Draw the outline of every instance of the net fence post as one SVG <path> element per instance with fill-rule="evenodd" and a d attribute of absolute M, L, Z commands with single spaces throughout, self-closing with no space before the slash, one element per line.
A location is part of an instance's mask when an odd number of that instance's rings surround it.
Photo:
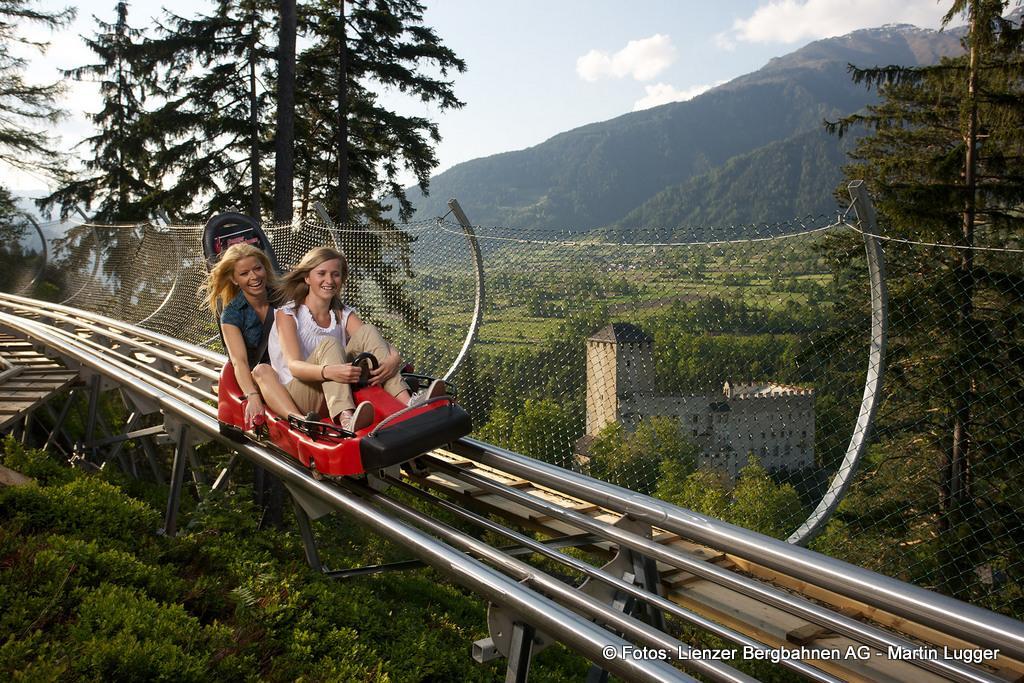
<path fill-rule="evenodd" d="M 850 487 L 859 463 L 867 449 L 869 436 L 882 396 L 883 371 L 888 331 L 888 298 L 885 274 L 884 254 L 879 236 L 875 210 L 863 181 L 851 181 L 848 187 L 864 240 L 869 274 L 871 305 L 871 335 L 868 364 L 863 397 L 853 433 L 843 459 L 828 489 L 815 509 L 802 524 L 786 539 L 790 543 L 805 546 L 821 532 Z"/>
<path fill-rule="evenodd" d="M 452 364 L 442 377 L 446 382 L 453 377 L 467 356 L 477 336 L 482 320 L 485 298 L 483 262 L 478 240 L 472 225 L 456 198 L 449 198 L 448 207 L 459 223 L 465 235 L 470 248 L 476 282 L 476 287 L 473 316 L 462 347 Z"/>

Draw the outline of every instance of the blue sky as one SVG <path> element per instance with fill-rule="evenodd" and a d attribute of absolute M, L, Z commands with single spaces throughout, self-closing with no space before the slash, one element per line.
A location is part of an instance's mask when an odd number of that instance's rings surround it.
<path fill-rule="evenodd" d="M 456 94 L 467 104 L 462 110 L 442 113 L 393 93 L 385 93 L 386 100 L 401 110 L 438 119 L 443 140 L 438 149 L 440 171 L 472 158 L 532 146 L 562 131 L 652 105 L 687 98 L 707 88 L 760 68 L 772 57 L 788 53 L 813 40 L 886 23 L 908 23 L 936 29 L 949 3 L 921 0 L 739 0 L 712 3 L 696 0 L 649 0 L 627 3 L 617 0 L 425 0 L 425 20 L 468 65 L 467 73 L 454 76 Z M 75 26 L 51 38 L 52 45 L 45 57 L 32 56 L 29 77 L 41 82 L 59 79 L 58 67 L 77 67 L 93 58 L 77 36 L 94 33 L 93 15 L 112 22 L 115 1 L 82 0 Z M 65 150 L 92 132 L 83 112 L 99 108 L 95 85 L 72 82 L 64 105 L 70 116 L 50 132 L 60 135 Z M 165 2 L 139 0 L 129 5 L 129 24 L 148 28 Z M 0 180 L 19 190 L 39 189 L 43 182 L 38 176 L 0 169 Z M 178 0 L 172 7 L 186 16 L 210 6 L 198 0 Z"/>

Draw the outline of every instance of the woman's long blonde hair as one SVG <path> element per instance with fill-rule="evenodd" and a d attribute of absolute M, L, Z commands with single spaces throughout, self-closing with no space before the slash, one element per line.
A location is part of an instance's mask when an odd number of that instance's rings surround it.
<path fill-rule="evenodd" d="M 234 268 L 240 260 L 250 257 L 256 257 L 263 266 L 266 274 L 265 278 L 268 294 L 276 287 L 278 281 L 268 256 L 264 251 L 248 243 L 237 243 L 225 250 L 211 270 L 205 283 L 200 286 L 199 291 L 200 296 L 205 300 L 210 310 L 215 314 L 233 300 L 241 289 L 232 280 Z"/>
<path fill-rule="evenodd" d="M 330 247 L 317 247 L 307 252 L 293 269 L 281 278 L 277 291 L 277 300 L 281 302 L 295 301 L 296 306 L 304 302 L 309 292 L 309 288 L 304 280 L 313 269 L 327 261 L 336 259 L 340 261 L 341 287 L 332 298 L 331 307 L 341 311 L 342 307 L 341 293 L 347 281 L 348 273 L 348 265 L 345 256 L 339 251 Z"/>

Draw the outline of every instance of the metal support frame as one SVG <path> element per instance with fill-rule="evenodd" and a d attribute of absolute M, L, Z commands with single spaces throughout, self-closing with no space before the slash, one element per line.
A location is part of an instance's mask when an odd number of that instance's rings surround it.
<path fill-rule="evenodd" d="M 189 463 L 189 467 L 197 495 L 201 499 L 203 496 L 203 489 L 208 487 L 208 481 L 202 469 L 198 456 L 191 445 L 187 450 L 187 455 Z"/>
<path fill-rule="evenodd" d="M 109 437 L 94 443 L 94 447 L 98 448 L 102 446 L 111 445 L 114 446 L 104 459 L 104 463 L 112 458 L 116 458 L 124 471 L 134 478 L 138 477 L 137 469 L 134 456 L 130 455 L 127 461 L 121 451 L 129 439 L 138 441 L 145 437 L 154 436 L 164 434 L 165 430 L 162 425 L 147 428 L 135 429 L 143 416 L 140 412 L 134 412 L 129 415 L 124 428 L 128 431 L 123 434 Z"/>
<path fill-rule="evenodd" d="M 533 650 L 535 631 L 534 627 L 524 622 L 516 621 L 513 626 L 511 643 L 506 674 L 505 683 L 526 683 L 528 676 Z"/>
<path fill-rule="evenodd" d="M 468 243 L 473 264 L 476 281 L 476 289 L 473 316 L 462 347 L 452 364 L 441 378 L 447 381 L 453 377 L 467 356 L 476 338 L 482 321 L 485 298 L 483 267 L 483 261 L 478 241 L 471 223 L 458 202 L 454 197 L 448 200 L 449 209 L 455 216 L 463 230 Z"/>
<path fill-rule="evenodd" d="M 659 572 L 655 560 L 629 547 L 619 545 L 615 557 L 602 567 L 603 571 L 655 596 L 663 597 Z M 651 601 L 639 601 L 636 596 L 605 582 L 588 579 L 580 589 L 604 601 L 614 609 L 626 615 L 641 619 L 660 631 L 667 631 L 664 612 Z M 629 515 L 623 515 L 613 526 L 649 539 L 654 535 L 651 525 L 637 520 Z M 606 683 L 608 676 L 607 670 L 595 663 L 591 665 L 587 677 L 587 683 Z"/>
<path fill-rule="evenodd" d="M 94 437 L 98 414 L 98 405 L 99 401 L 102 377 L 98 374 L 94 374 L 89 380 L 89 388 L 87 412 L 85 431 L 85 448 L 94 453 Z"/>
<path fill-rule="evenodd" d="M 858 417 L 846 452 L 827 490 L 813 512 L 787 539 L 789 543 L 805 546 L 823 530 L 851 485 L 858 466 L 867 449 L 868 440 L 882 396 L 883 369 L 887 344 L 888 322 L 888 302 L 884 254 L 878 235 L 878 228 L 875 210 L 863 181 L 851 181 L 848 187 L 864 240 L 870 284 L 871 315 L 871 335 L 868 364 L 863 395 Z"/>
<path fill-rule="evenodd" d="M 156 447 L 151 438 L 145 436 L 140 438 L 140 444 L 149 464 L 156 483 L 162 486 L 166 483 L 162 469 L 159 465 L 159 459 Z"/>
<path fill-rule="evenodd" d="M 42 450 L 46 450 L 52 446 L 56 448 L 66 455 L 69 453 L 69 448 L 65 448 L 56 438 L 58 435 L 62 436 L 66 444 L 72 444 L 71 440 L 63 430 L 63 423 L 70 407 L 70 402 L 73 398 L 66 398 L 59 415 L 55 413 L 49 401 L 43 404 L 43 407 L 51 421 L 53 425 L 48 434 Z"/>
<path fill-rule="evenodd" d="M 19 420 L 14 423 L 10 433 L 13 438 L 23 444 L 23 440 L 25 432 L 25 427 L 22 421 Z"/>
<path fill-rule="evenodd" d="M 230 457 L 228 462 L 218 475 L 211 487 L 211 493 L 218 491 L 227 484 L 239 460 L 239 455 L 235 452 L 233 452 Z"/>
<path fill-rule="evenodd" d="M 319 572 L 327 573 L 321 562 L 314 535 L 312 530 L 311 521 L 309 516 L 294 496 L 291 496 L 292 504 L 303 545 L 307 561 L 311 568 Z"/>
<path fill-rule="evenodd" d="M 163 470 L 159 463 L 159 456 L 152 438 L 165 434 L 166 428 L 161 425 L 140 430 L 136 430 L 133 435 L 144 454 L 154 479 L 159 485 L 163 485 L 165 481 Z M 144 416 L 160 412 L 159 404 L 136 392 L 122 386 L 119 391 L 126 409 L 131 410 L 134 416 L 140 419 Z M 125 428 L 130 430 L 133 425 L 129 422 Z"/>
<path fill-rule="evenodd" d="M 13 378 L 22 373 L 25 368 L 24 366 L 12 363 L 6 359 L 0 357 L 0 365 L 3 369 L 0 373 L 0 381 L 5 381 Z"/>
<path fill-rule="evenodd" d="M 97 448 L 108 445 L 115 445 L 119 446 L 128 440 L 137 439 L 146 436 L 152 436 L 164 434 L 165 430 L 162 425 L 137 429 L 133 429 L 136 424 L 140 421 L 141 415 L 133 412 L 126 421 L 125 428 L 131 430 L 120 435 L 108 437 L 94 442 L 93 445 Z"/>
<path fill-rule="evenodd" d="M 161 531 L 162 534 L 171 537 L 175 536 L 177 531 L 177 525 L 181 494 L 183 488 L 185 467 L 192 447 L 189 433 L 190 429 L 188 423 L 182 423 L 177 426 L 177 444 L 175 450 L 164 527 Z"/>

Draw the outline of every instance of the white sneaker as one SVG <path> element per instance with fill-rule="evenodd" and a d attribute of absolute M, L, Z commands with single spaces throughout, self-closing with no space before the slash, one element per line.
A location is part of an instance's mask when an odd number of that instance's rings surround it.
<path fill-rule="evenodd" d="M 440 379 L 435 379 L 426 389 L 422 389 L 413 394 L 408 404 L 409 407 L 415 407 L 423 404 L 432 399 L 446 394 L 446 386 L 444 381 Z"/>
<path fill-rule="evenodd" d="M 340 426 L 344 429 L 354 433 L 367 427 L 373 422 L 375 413 L 372 403 L 364 401 L 355 408 L 354 413 L 349 417 L 341 419 Z"/>

